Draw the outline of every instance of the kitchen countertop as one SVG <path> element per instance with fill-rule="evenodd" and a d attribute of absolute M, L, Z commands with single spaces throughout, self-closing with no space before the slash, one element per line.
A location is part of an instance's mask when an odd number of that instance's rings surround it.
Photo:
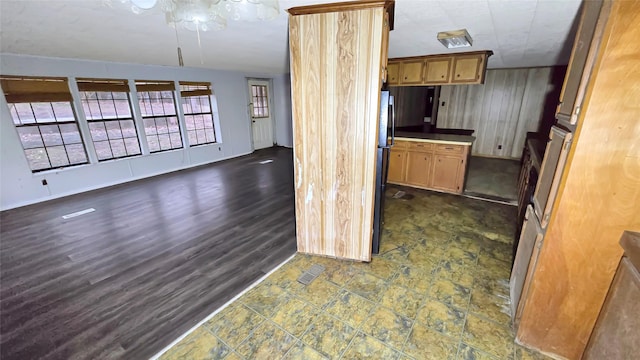
<path fill-rule="evenodd" d="M 395 132 L 395 140 L 415 141 L 419 141 L 439 143 L 455 144 L 464 145 L 472 145 L 472 144 L 476 138 L 473 136 L 462 135 L 444 134 L 425 133 L 411 132 Z"/>

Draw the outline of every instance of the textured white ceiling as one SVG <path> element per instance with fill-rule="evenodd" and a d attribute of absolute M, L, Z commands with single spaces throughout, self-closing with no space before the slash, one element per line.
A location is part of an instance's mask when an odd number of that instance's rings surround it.
<path fill-rule="evenodd" d="M 572 41 L 569 37 L 581 0 L 396 0 L 395 30 L 390 35 L 390 57 L 397 57 L 454 52 L 443 47 L 436 39 L 436 32 L 466 28 L 474 40 L 473 47 L 461 51 L 480 50 L 493 50 L 495 55 L 490 58 L 489 68 L 545 66 L 567 63 Z M 127 5 L 118 0 L 112 0 L 109 7 L 106 0 L 0 0 L 0 52 L 7 53 L 163 65 L 177 65 L 175 30 L 166 25 L 164 15 L 157 8 L 139 15 L 132 13 Z M 286 9 L 295 6 L 327 2 L 322 0 L 280 0 L 281 13 L 277 19 L 265 22 L 229 23 L 228 29 L 201 33 L 203 65 L 200 61 L 200 53 L 195 32 L 180 30 L 178 36 L 186 66 L 271 73 L 288 73 L 287 22 Z"/>

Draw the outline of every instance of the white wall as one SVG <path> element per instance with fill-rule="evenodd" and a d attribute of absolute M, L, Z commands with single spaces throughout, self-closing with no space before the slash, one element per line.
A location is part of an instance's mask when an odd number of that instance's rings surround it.
<path fill-rule="evenodd" d="M 276 141 L 281 145 L 291 146 L 291 114 L 289 75 L 252 74 L 204 69 L 145 65 L 27 56 L 0 53 L 0 70 L 3 75 L 111 78 L 152 80 L 195 81 L 210 81 L 217 100 L 220 123 L 221 139 L 220 143 L 98 163 L 42 172 L 33 174 L 30 169 L 17 134 L 12 122 L 4 96 L 0 96 L 0 210 L 7 209 L 155 175 L 252 153 L 250 118 L 247 109 L 248 100 L 247 77 L 271 78 L 273 85 Z M 47 180 L 48 185 L 42 185 L 43 178 Z"/>

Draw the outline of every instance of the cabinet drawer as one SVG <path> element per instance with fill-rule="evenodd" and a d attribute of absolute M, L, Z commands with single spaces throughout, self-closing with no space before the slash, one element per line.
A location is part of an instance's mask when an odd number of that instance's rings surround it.
<path fill-rule="evenodd" d="M 464 146 L 462 145 L 436 144 L 436 152 L 440 153 L 455 154 L 462 154 L 464 151 Z"/>
<path fill-rule="evenodd" d="M 404 149 L 408 148 L 410 142 L 404 141 L 395 140 L 393 146 L 393 148 Z M 390 139 L 389 142 L 390 144 Z"/>
<path fill-rule="evenodd" d="M 426 142 L 410 142 L 409 145 L 409 150 L 416 151 L 431 151 L 433 150 L 433 146 L 434 144 Z"/>

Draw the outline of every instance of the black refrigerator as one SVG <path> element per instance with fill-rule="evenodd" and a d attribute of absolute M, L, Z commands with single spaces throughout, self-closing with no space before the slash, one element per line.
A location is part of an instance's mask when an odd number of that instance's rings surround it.
<path fill-rule="evenodd" d="M 380 116 L 379 123 L 376 169 L 374 216 L 373 234 L 372 243 L 372 254 L 378 254 L 379 252 L 383 222 L 385 193 L 389 162 L 389 149 L 393 146 L 395 122 L 394 101 L 394 97 L 387 91 L 382 91 L 380 103 Z"/>

